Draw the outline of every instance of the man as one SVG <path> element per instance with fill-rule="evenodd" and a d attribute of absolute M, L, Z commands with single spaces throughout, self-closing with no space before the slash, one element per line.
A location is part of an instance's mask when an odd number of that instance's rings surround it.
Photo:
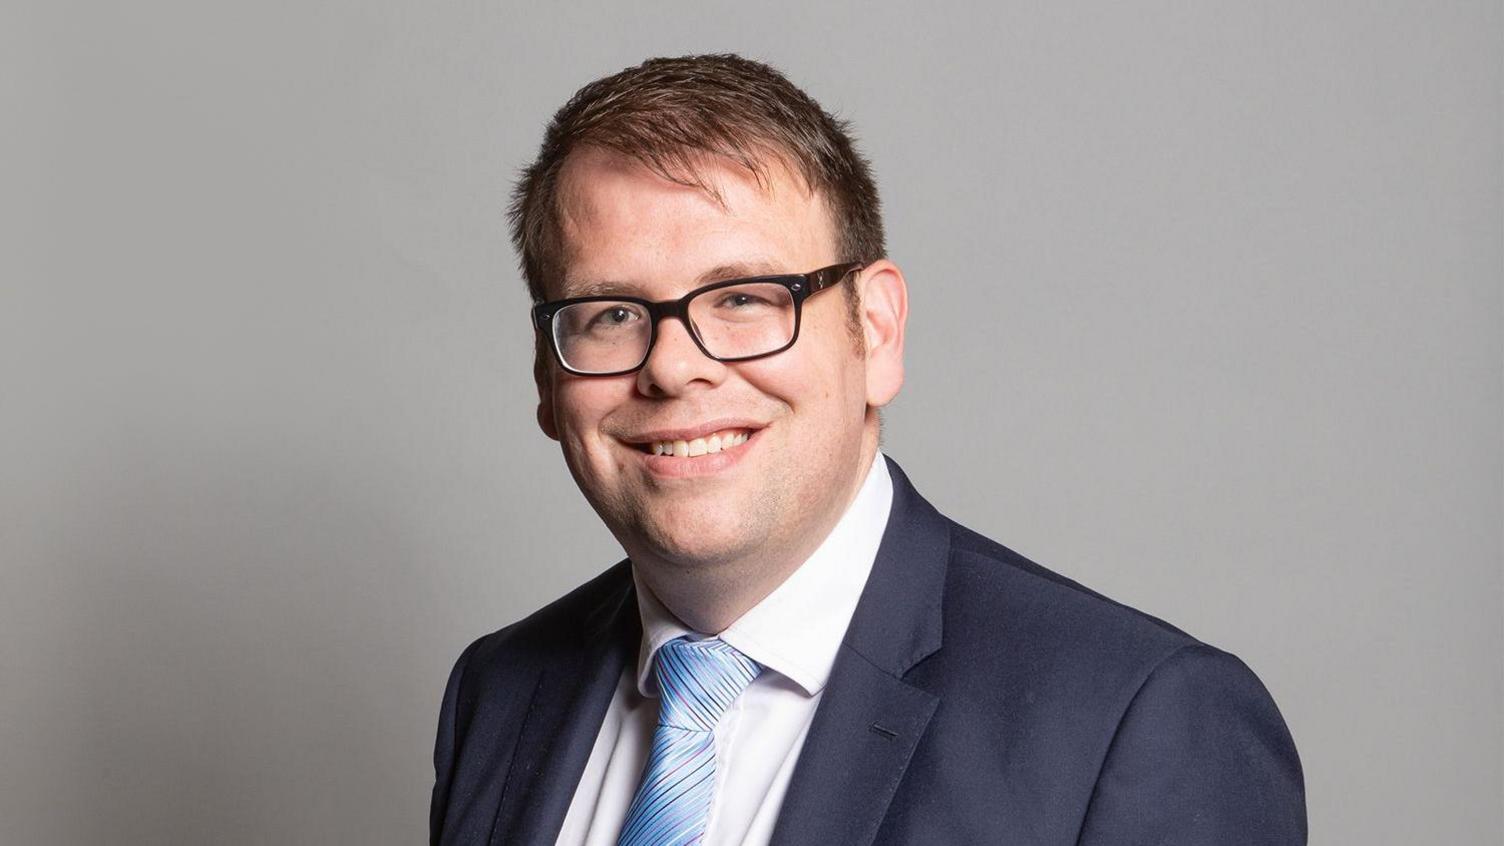
<path fill-rule="evenodd" d="M 1054 574 L 940 516 L 878 450 L 879 411 L 902 384 L 906 289 L 901 269 L 885 257 L 875 184 L 841 125 L 773 69 L 731 55 L 652 60 L 585 87 L 557 114 L 515 197 L 513 230 L 536 306 L 538 419 L 589 501 L 626 551 L 627 559 L 531 617 L 474 642 L 457 661 L 444 697 L 436 747 L 431 840 L 442 844 L 1304 843 L 1302 772 L 1291 739 L 1267 691 L 1239 660 Z"/>

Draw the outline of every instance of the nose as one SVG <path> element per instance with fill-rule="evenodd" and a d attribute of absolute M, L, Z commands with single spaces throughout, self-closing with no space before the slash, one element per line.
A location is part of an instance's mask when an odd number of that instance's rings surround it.
<path fill-rule="evenodd" d="M 703 387 L 714 387 L 725 378 L 726 365 L 707 356 L 695 342 L 686 323 L 676 317 L 666 317 L 658 323 L 656 339 L 647 359 L 637 375 L 637 389 L 646 396 L 679 396 L 699 385 Z"/>

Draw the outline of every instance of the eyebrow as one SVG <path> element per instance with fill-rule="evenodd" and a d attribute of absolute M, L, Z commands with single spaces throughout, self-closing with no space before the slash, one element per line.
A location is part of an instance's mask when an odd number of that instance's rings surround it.
<path fill-rule="evenodd" d="M 736 262 L 720 265 L 700 275 L 696 282 L 697 286 L 731 279 L 775 275 L 782 273 L 787 273 L 772 262 L 764 260 L 753 260 L 744 262 Z"/>
<path fill-rule="evenodd" d="M 577 282 L 566 281 L 563 286 L 562 297 L 566 299 L 581 297 L 609 295 L 620 295 L 635 296 L 640 292 L 637 286 L 627 283 L 611 281 Z"/>
<path fill-rule="evenodd" d="M 699 275 L 690 287 L 699 287 L 716 282 L 732 279 L 787 274 L 779 266 L 768 260 L 750 260 L 721 264 Z M 574 281 L 566 280 L 563 286 L 563 298 L 616 295 L 627 296 L 642 296 L 642 286 L 633 283 L 610 280 L 588 281 Z"/>

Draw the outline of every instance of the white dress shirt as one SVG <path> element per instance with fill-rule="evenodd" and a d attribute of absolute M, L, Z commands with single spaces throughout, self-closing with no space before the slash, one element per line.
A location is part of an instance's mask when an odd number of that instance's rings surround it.
<path fill-rule="evenodd" d="M 869 575 L 886 525 L 892 500 L 892 483 L 882 455 L 878 453 L 855 499 L 822 544 L 790 577 L 717 636 L 765 668 L 725 713 L 715 731 L 715 785 L 704 842 L 705 846 L 768 843 L 797 759 L 852 616 Z M 652 670 L 656 649 L 679 636 L 707 637 L 686 628 L 636 579 L 643 635 L 636 667 L 627 666 L 606 713 L 560 832 L 558 846 L 615 846 L 646 763 L 657 719 L 657 689 Z"/>

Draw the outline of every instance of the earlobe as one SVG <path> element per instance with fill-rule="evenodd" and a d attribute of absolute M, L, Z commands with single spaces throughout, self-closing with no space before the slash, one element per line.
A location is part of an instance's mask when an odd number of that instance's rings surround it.
<path fill-rule="evenodd" d="M 550 377 L 540 359 L 539 363 L 535 364 L 534 377 L 539 396 L 539 400 L 536 411 L 536 417 L 539 427 L 548 438 L 558 441 L 559 437 L 553 409 L 552 387 L 549 381 Z"/>
<path fill-rule="evenodd" d="M 559 437 L 556 427 L 551 402 L 540 401 L 537 407 L 537 420 L 540 428 L 548 438 L 558 441 Z"/>
<path fill-rule="evenodd" d="M 899 393 L 904 377 L 903 353 L 907 310 L 907 293 L 906 282 L 900 269 L 890 261 L 884 259 L 870 265 L 862 292 L 863 327 L 867 346 L 866 355 L 867 405 L 874 408 L 885 406 Z"/>

